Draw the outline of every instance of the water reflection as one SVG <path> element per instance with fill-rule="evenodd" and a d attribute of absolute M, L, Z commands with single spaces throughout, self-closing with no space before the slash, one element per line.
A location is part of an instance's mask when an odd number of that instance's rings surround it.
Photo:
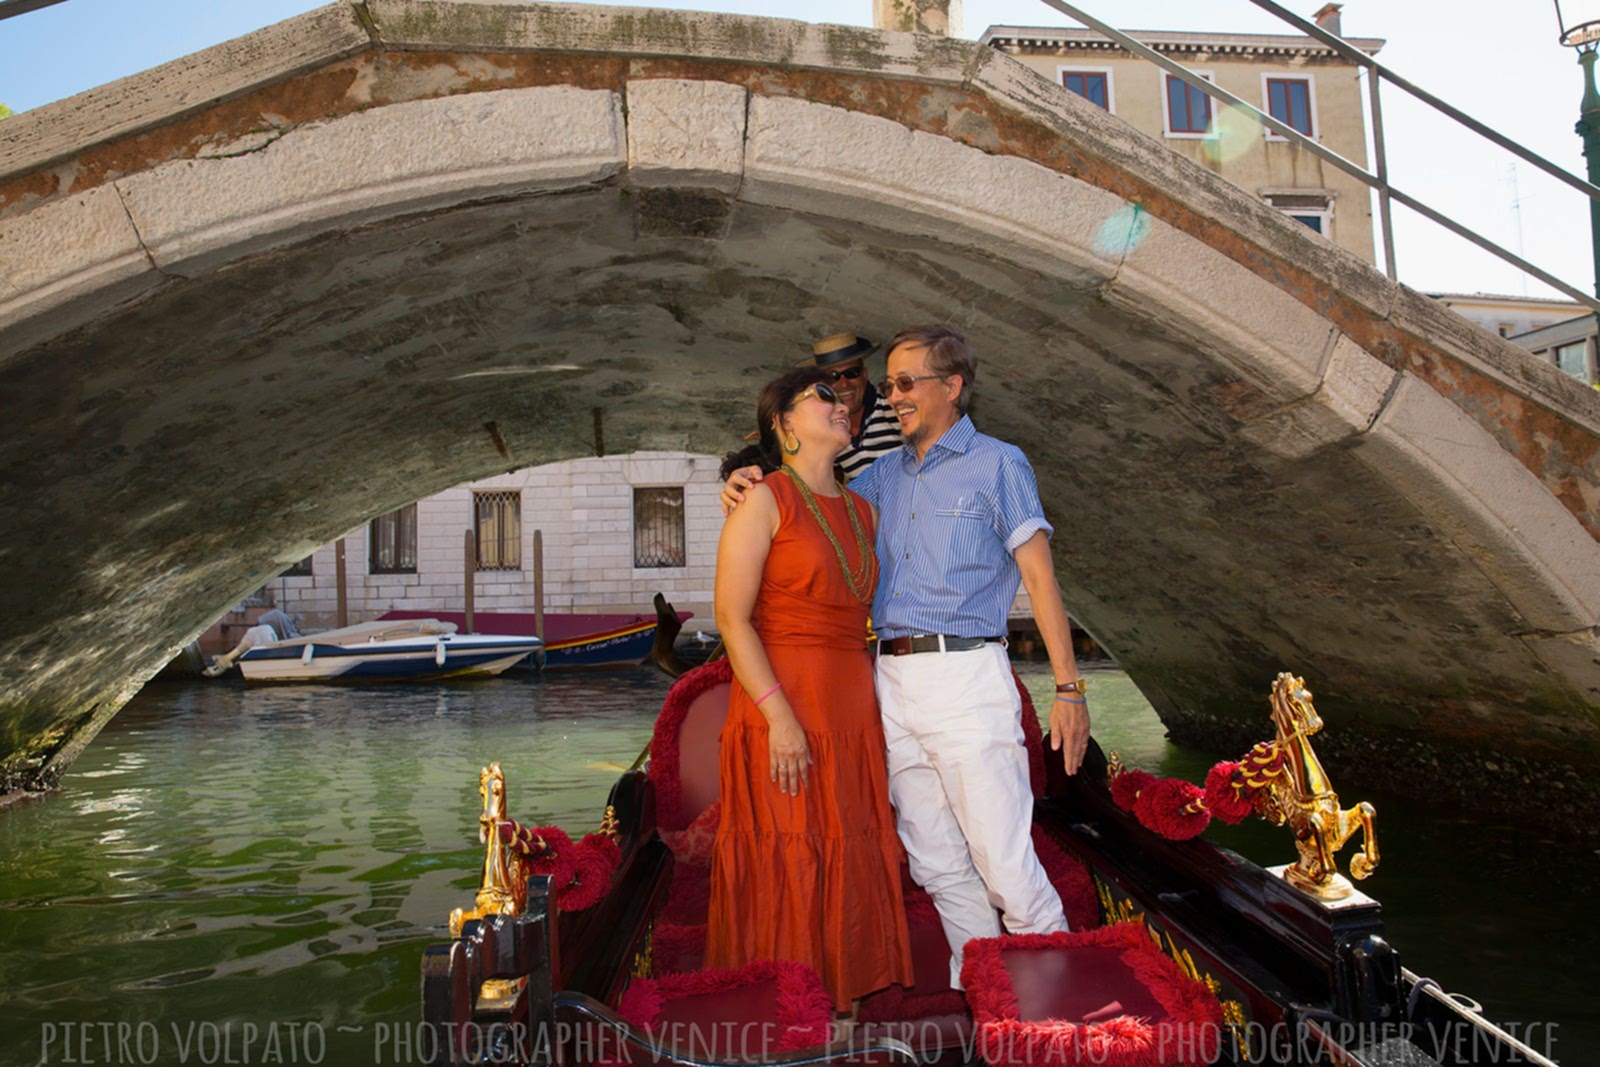
<path fill-rule="evenodd" d="M 644 745 L 668 681 L 644 671 L 532 681 L 513 677 L 449 686 L 248 690 L 223 684 L 150 687 L 119 715 L 67 776 L 59 795 L 0 814 L 0 1034 L 0 1063 L 37 1063 L 46 1023 L 155 1022 L 163 1038 L 161 1063 L 176 1060 L 173 1026 L 319 1024 L 331 1064 L 373 1063 L 376 1027 L 414 1022 L 421 947 L 444 936 L 449 909 L 470 901 L 477 875 L 477 771 L 492 759 L 506 768 L 511 809 L 526 825 L 557 823 L 575 835 L 593 829 L 618 766 L 629 764 Z M 1378 805 L 1385 864 L 1367 887 L 1385 902 L 1392 936 L 1409 966 L 1483 1000 L 1491 1016 L 1509 1021 L 1557 1020 L 1560 1052 L 1574 1063 L 1600 1048 L 1587 991 L 1597 973 L 1597 945 L 1582 908 L 1600 861 L 1497 828 L 1440 823 L 1437 814 L 1337 783 Z M 1099 671 L 1093 687 L 1096 737 L 1131 765 L 1200 782 L 1213 758 L 1170 746 L 1149 707 L 1120 673 Z M 1282 831 L 1257 823 L 1207 833 L 1259 861 L 1280 862 L 1294 854 Z M 1026 673 L 1041 708 L 1047 708 L 1052 679 L 1038 669 Z"/>

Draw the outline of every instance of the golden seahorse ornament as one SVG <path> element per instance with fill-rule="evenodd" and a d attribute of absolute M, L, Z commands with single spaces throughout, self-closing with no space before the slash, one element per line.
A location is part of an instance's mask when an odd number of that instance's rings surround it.
<path fill-rule="evenodd" d="M 1352 892 L 1352 885 L 1337 872 L 1336 853 L 1358 829 L 1362 832 L 1362 851 L 1349 862 L 1350 876 L 1361 880 L 1372 874 L 1380 860 L 1374 826 L 1375 808 L 1366 801 L 1344 810 L 1308 738 L 1324 726 L 1302 679 L 1285 672 L 1278 675 L 1271 694 L 1272 717 L 1278 737 L 1271 744 L 1283 758 L 1280 771 L 1269 776 L 1255 799 L 1256 812 L 1276 825 L 1288 825 L 1293 833 L 1300 859 L 1285 871 L 1284 878 L 1298 888 L 1326 900 L 1341 899 Z"/>

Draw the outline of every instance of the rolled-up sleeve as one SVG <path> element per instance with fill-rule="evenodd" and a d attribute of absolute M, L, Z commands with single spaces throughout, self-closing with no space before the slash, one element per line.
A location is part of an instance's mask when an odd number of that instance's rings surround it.
<path fill-rule="evenodd" d="M 998 533 L 1008 553 L 1013 553 L 1037 532 L 1043 530 L 1048 538 L 1053 535 L 1053 528 L 1045 518 L 1038 494 L 1035 476 L 1030 463 L 1020 451 L 1010 448 L 1001 463 L 996 497 Z"/>

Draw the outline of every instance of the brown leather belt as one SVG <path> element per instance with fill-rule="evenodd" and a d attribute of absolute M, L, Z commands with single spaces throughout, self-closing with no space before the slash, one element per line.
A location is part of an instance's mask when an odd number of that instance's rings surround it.
<path fill-rule="evenodd" d="M 878 653 L 899 656 L 917 653 L 945 651 L 950 652 L 975 650 L 991 643 L 1003 643 L 1005 639 L 999 636 L 989 637 L 968 638 L 945 635 L 932 634 L 910 636 L 878 640 Z"/>

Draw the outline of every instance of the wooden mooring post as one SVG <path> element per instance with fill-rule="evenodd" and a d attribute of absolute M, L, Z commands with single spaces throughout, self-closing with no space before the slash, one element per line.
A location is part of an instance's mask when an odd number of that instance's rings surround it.
<path fill-rule="evenodd" d="M 346 552 L 345 541 L 342 536 L 336 543 L 336 624 L 339 629 L 349 626 L 348 609 Z"/>
<path fill-rule="evenodd" d="M 464 632 L 470 634 L 474 632 L 474 605 L 476 562 L 476 546 L 474 532 L 468 528 L 464 533 Z"/>
<path fill-rule="evenodd" d="M 542 641 L 544 637 L 544 610 L 543 547 L 542 530 L 534 530 L 533 535 L 533 588 L 535 623 L 535 635 Z"/>

